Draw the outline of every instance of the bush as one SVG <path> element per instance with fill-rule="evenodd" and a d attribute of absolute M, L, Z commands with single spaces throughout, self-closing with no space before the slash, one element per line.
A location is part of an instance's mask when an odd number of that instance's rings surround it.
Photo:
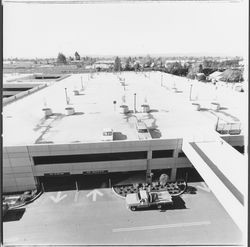
<path fill-rule="evenodd" d="M 238 69 L 228 69 L 224 71 L 221 75 L 221 80 L 227 82 L 242 82 L 243 80 L 243 71 L 242 71 Z"/>

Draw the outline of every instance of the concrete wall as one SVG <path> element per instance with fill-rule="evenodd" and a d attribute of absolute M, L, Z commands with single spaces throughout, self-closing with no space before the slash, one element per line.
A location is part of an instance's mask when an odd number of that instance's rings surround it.
<path fill-rule="evenodd" d="M 35 92 L 47 86 L 47 84 L 41 84 L 37 85 L 36 83 L 36 86 L 28 90 L 20 92 L 13 92 L 13 95 L 7 98 L 4 98 L 3 101 L 3 106 L 7 105 L 7 104 L 22 98 L 29 95 L 30 94 Z"/>
<path fill-rule="evenodd" d="M 235 187 L 231 185 L 232 181 L 227 180 L 224 174 L 222 177 L 222 170 L 218 163 L 214 165 L 211 160 L 207 159 L 206 154 L 202 152 L 198 152 L 196 147 L 195 147 L 194 143 L 189 143 L 187 140 L 183 145 L 183 149 L 188 156 L 198 172 L 204 179 L 207 184 L 219 201 L 227 211 L 241 230 L 244 230 L 246 223 L 246 219 L 245 214 L 244 205 L 239 198 L 242 194 L 237 191 L 237 197 Z M 240 160 L 238 165 L 243 165 Z M 212 164 L 216 169 L 212 169 Z M 220 167 L 219 169 L 216 167 Z"/>
<path fill-rule="evenodd" d="M 35 180 L 33 174 L 33 165 L 30 158 L 27 147 L 23 146 L 19 146 L 17 147 L 4 147 L 3 150 L 3 192 L 10 192 L 23 191 L 36 188 Z"/>
<path fill-rule="evenodd" d="M 225 141 L 232 146 L 243 146 L 244 144 L 244 136 L 242 135 L 234 135 L 236 136 L 230 135 L 221 135 L 220 137 Z"/>
<path fill-rule="evenodd" d="M 149 163 L 149 169 L 173 169 L 187 167 L 192 167 L 192 165 L 188 159 L 184 157 L 178 158 L 178 154 L 182 149 L 182 139 L 152 139 L 154 140 L 138 141 L 121 141 L 111 142 L 89 143 L 49 145 L 43 144 L 13 147 L 3 147 L 3 192 L 23 191 L 28 189 L 32 189 L 36 187 L 36 176 L 42 176 L 47 173 L 69 172 L 72 174 L 82 174 L 82 172 L 87 171 L 107 170 L 110 172 L 145 170 L 147 170 L 147 160 L 124 160 L 118 161 L 96 162 L 72 163 L 62 164 L 40 165 L 34 166 L 33 157 L 38 156 L 63 155 L 82 154 L 107 153 L 138 151 L 148 151 L 148 157 L 152 157 L 152 150 L 165 150 L 172 149 L 174 150 L 173 157 L 169 158 L 159 158 L 151 159 Z M 232 144 L 242 145 L 243 138 L 234 136 L 229 139 Z"/>

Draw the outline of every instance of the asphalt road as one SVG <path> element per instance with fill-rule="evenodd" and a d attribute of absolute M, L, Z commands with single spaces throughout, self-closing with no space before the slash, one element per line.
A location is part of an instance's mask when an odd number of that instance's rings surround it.
<path fill-rule="evenodd" d="M 140 245 L 148 244 L 155 245 L 170 245 L 174 244 L 183 245 L 224 245 L 241 244 L 242 235 L 240 231 L 209 189 L 202 183 L 192 183 L 191 185 L 195 194 L 188 193 L 177 199 L 175 208 L 161 211 L 157 210 L 145 210 L 133 212 L 126 208 L 124 199 L 118 198 L 109 188 L 99 189 L 95 191 L 91 190 L 52 192 L 47 192 L 41 195 L 36 201 L 31 204 L 26 206 L 25 210 L 21 210 L 14 212 L 9 212 L 3 223 L 3 234 L 4 244 L 9 244 L 13 245 L 18 244 L 26 245 L 31 244 L 64 244 L 68 245 L 77 244 L 94 244 L 101 245 L 105 244 L 112 245 L 122 244 L 125 245 L 129 244 Z"/>

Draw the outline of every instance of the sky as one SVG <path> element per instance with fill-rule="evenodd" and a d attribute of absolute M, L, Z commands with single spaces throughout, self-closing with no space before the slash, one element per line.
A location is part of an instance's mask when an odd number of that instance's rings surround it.
<path fill-rule="evenodd" d="M 247 38 L 248 26 L 246 6 L 241 2 L 200 2 L 196 1 L 190 2 L 186 1 L 182 2 L 175 1 L 171 2 L 118 3 L 94 4 L 44 4 L 4 3 L 3 8 L 3 46 L 4 58 L 18 57 L 23 58 L 35 58 L 56 57 L 60 51 L 67 56 L 73 56 L 76 50 L 81 56 L 92 55 L 105 55 L 166 54 L 184 54 L 239 56 L 244 56 L 248 47 Z"/>

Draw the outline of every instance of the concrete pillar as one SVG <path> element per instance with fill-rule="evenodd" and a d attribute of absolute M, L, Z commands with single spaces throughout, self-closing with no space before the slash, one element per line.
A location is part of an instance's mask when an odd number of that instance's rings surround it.
<path fill-rule="evenodd" d="M 178 149 L 174 149 L 173 156 L 173 158 L 178 158 L 179 149 L 178 151 Z"/>
<path fill-rule="evenodd" d="M 152 152 L 150 149 L 147 153 L 147 160 L 146 175 L 146 182 L 149 183 L 150 183 L 151 177 L 150 178 L 151 170 L 151 164 L 152 156 Z"/>
<path fill-rule="evenodd" d="M 171 172 L 171 176 L 170 180 L 173 181 L 175 181 L 176 180 L 177 168 L 172 168 Z"/>

